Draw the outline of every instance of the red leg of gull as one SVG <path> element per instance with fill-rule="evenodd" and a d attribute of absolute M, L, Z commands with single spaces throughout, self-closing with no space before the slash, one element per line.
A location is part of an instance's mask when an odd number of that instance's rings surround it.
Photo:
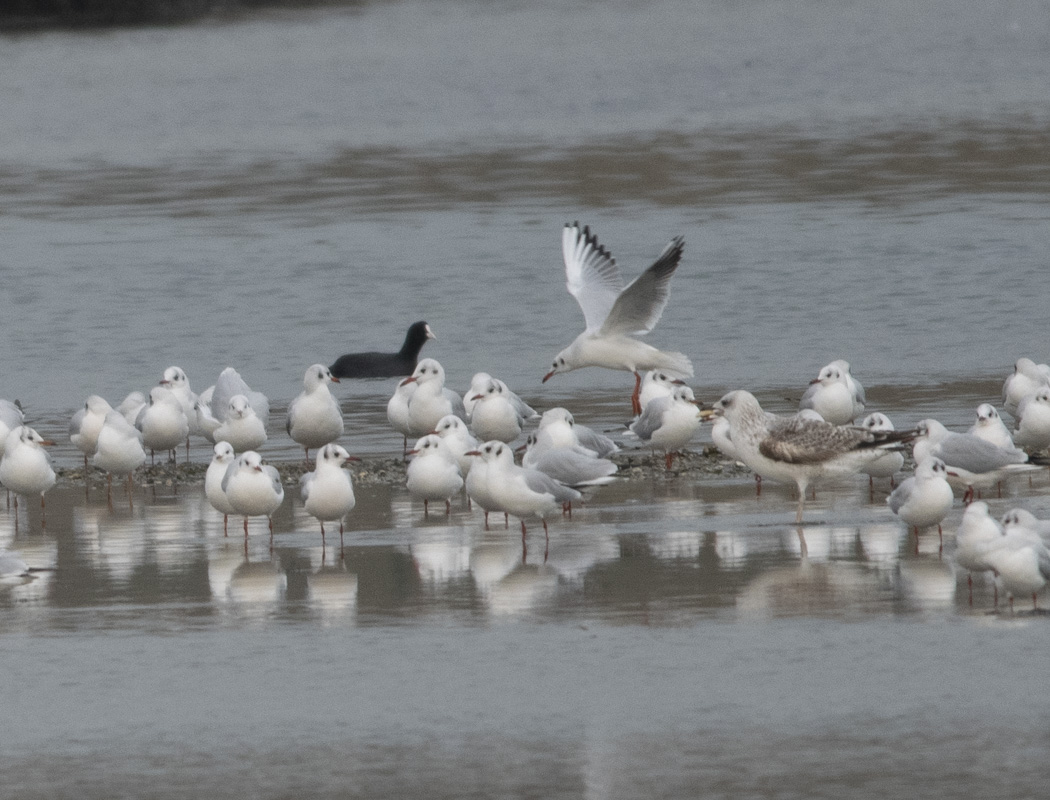
<path fill-rule="evenodd" d="M 634 373 L 636 380 L 634 391 L 632 395 L 632 409 L 634 416 L 640 415 L 642 411 L 640 403 L 640 389 L 642 378 L 641 374 L 636 371 Z"/>
<path fill-rule="evenodd" d="M 522 539 L 521 537 L 522 545 L 522 563 L 525 564 L 527 557 L 526 529 L 526 527 L 523 519 L 521 522 Z"/>
<path fill-rule="evenodd" d="M 668 451 L 665 455 L 665 461 L 666 471 L 671 471 L 673 462 L 673 453 Z"/>
<path fill-rule="evenodd" d="M 973 606 L 972 577 L 972 573 L 968 573 L 968 586 L 969 602 L 969 606 L 971 607 Z"/>
<path fill-rule="evenodd" d="M 446 499 L 446 516 L 449 517 L 451 516 L 451 503 L 449 499 Z"/>

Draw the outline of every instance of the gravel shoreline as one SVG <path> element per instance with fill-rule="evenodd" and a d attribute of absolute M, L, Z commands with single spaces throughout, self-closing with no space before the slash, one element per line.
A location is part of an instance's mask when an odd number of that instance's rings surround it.
<path fill-rule="evenodd" d="M 749 468 L 728 459 L 712 446 L 706 446 L 700 450 L 683 452 L 675 457 L 672 470 L 666 470 L 663 455 L 641 450 L 624 451 L 610 457 L 620 467 L 617 476 L 623 479 L 675 479 L 683 477 L 737 477 L 751 474 Z M 406 462 L 401 458 L 367 456 L 349 465 L 356 486 L 382 485 L 404 485 L 406 481 Z M 143 486 L 186 484 L 202 484 L 208 467 L 207 463 L 177 463 L 164 462 L 141 468 L 134 473 L 134 481 Z M 106 473 L 98 468 L 56 468 L 59 481 L 73 485 L 106 485 Z M 300 476 L 309 470 L 303 461 L 283 462 L 268 461 L 279 471 L 286 486 L 298 485 Z"/>

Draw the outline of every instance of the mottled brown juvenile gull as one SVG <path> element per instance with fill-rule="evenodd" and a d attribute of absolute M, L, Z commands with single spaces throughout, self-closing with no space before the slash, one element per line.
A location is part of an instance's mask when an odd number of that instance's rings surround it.
<path fill-rule="evenodd" d="M 796 417 L 772 418 L 764 412 L 756 398 L 747 391 L 737 390 L 724 395 L 715 405 L 716 413 L 721 412 L 730 423 L 730 435 L 741 461 L 764 478 L 782 482 L 796 482 L 799 494 L 796 523 L 801 525 L 806 491 L 810 484 L 827 477 L 835 477 L 855 474 L 895 445 L 912 437 L 913 431 L 879 431 L 849 426 L 836 426 L 829 423 Z"/>

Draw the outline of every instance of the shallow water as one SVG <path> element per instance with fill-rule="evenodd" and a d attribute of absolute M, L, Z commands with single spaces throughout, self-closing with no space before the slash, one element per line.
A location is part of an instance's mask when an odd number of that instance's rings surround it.
<path fill-rule="evenodd" d="M 625 421 L 630 376 L 588 369 L 539 383 L 552 357 L 580 331 L 583 318 L 564 288 L 559 231 L 568 220 L 589 222 L 630 279 L 677 233 L 686 236 L 686 255 L 652 343 L 691 355 L 699 398 L 747 386 L 773 411 L 789 411 L 822 364 L 847 357 L 871 401 L 903 427 L 929 415 L 963 429 L 1022 354 L 1047 361 L 1035 323 L 1046 315 L 1050 15 L 1043 3 L 951 3 L 623 3 L 446 3 L 373 3 L 163 29 L 22 35 L 0 39 L 0 320 L 0 396 L 23 401 L 29 422 L 56 440 L 55 464 L 72 469 L 81 458 L 64 437 L 69 417 L 91 392 L 116 402 L 179 363 L 199 391 L 231 364 L 275 405 L 267 458 L 297 459 L 281 416 L 307 365 L 358 349 L 396 349 L 409 322 L 425 317 L 440 337 L 426 346 L 461 391 L 478 369 L 496 373 L 539 408 L 565 404 L 582 422 L 612 431 Z M 5 792 L 25 797 L 216 796 L 796 796 L 979 795 L 1042 796 L 1048 709 L 1038 667 L 1049 631 L 1042 616 L 991 614 L 990 587 L 977 584 L 973 608 L 948 556 L 960 508 L 947 521 L 944 553 L 934 532 L 910 537 L 861 479 L 823 490 L 808 504 L 801 559 L 792 490 L 766 485 L 758 498 L 750 477 L 678 476 L 620 482 L 543 533 L 490 529 L 465 509 L 426 520 L 400 487 L 360 486 L 342 554 L 331 531 L 323 555 L 318 528 L 291 497 L 277 515 L 273 555 L 257 519 L 246 551 L 192 486 L 136 487 L 134 508 L 67 481 L 49 493 L 46 528 L 34 503 L 0 513 L 0 540 L 43 571 L 30 584 L 0 587 L 0 668 L 8 678 L 8 722 L 0 731 Z M 383 424 L 393 380 L 341 385 L 351 453 L 393 456 L 401 443 Z M 1047 518 L 1047 475 L 1011 481 L 992 511 L 1021 505 Z"/>

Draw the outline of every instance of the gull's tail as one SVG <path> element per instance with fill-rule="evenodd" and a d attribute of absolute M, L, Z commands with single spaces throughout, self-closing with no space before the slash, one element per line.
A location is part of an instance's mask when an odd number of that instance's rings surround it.
<path fill-rule="evenodd" d="M 693 367 L 690 360 L 686 355 L 676 352 L 661 352 L 663 359 L 660 368 L 667 372 L 672 373 L 674 377 L 688 378 L 693 377 L 694 373 Z"/>

